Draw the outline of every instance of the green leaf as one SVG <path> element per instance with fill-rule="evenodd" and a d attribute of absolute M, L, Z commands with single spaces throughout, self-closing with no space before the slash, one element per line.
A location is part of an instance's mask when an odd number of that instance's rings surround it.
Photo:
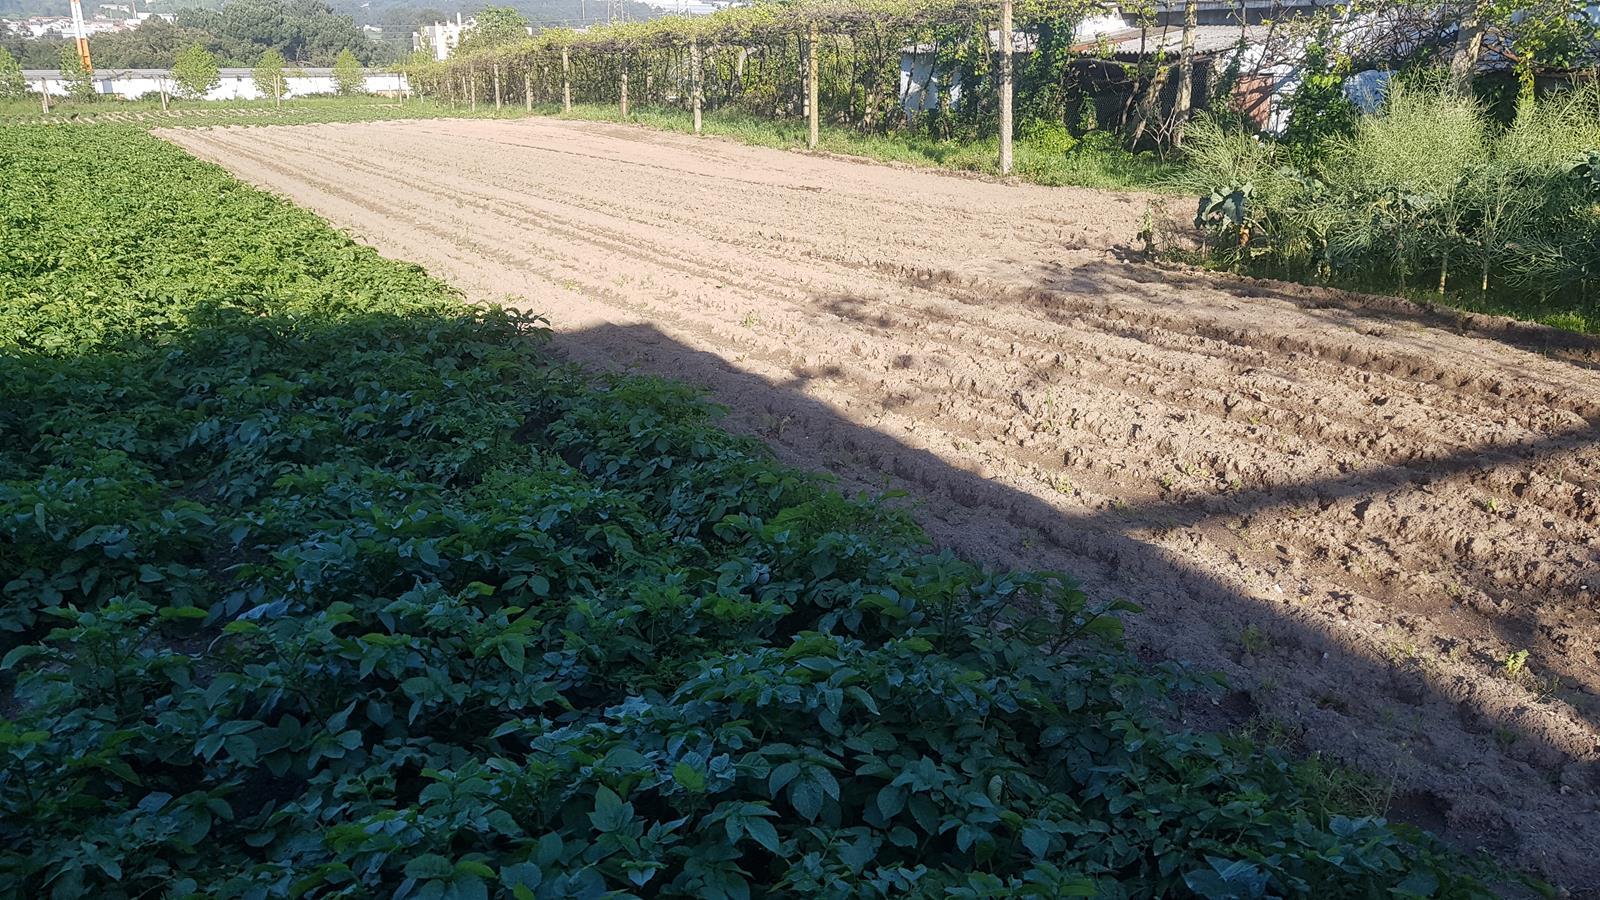
<path fill-rule="evenodd" d="M 869 837 L 863 836 L 853 841 L 846 842 L 839 847 L 839 857 L 853 872 L 858 874 L 877 857 L 877 846 Z"/>
<path fill-rule="evenodd" d="M 774 767 L 768 779 L 768 790 L 772 797 L 778 796 L 801 772 L 800 764 L 790 761 Z"/>
<path fill-rule="evenodd" d="M 449 900 L 488 900 L 487 884 L 477 874 L 457 874 L 450 882 L 443 896 Z"/>
<path fill-rule="evenodd" d="M 886 821 L 891 819 L 904 809 L 908 793 L 906 787 L 889 784 L 880 789 L 876 796 L 876 805 L 881 816 Z"/>
<path fill-rule="evenodd" d="M 423 854 L 408 861 L 404 867 L 404 873 L 408 878 L 423 879 L 445 879 L 453 877 L 455 873 L 454 865 L 445 857 L 435 854 Z"/>
<path fill-rule="evenodd" d="M 687 762 L 679 761 L 673 768 L 672 775 L 675 782 L 680 786 L 693 793 L 700 793 L 704 791 L 707 783 L 705 776 Z"/>
<path fill-rule="evenodd" d="M 536 888 L 542 883 L 543 875 L 541 868 L 536 864 L 529 862 L 522 862 L 502 866 L 500 873 L 500 879 L 505 885 L 514 889 L 519 888 L 530 891 L 531 896 L 531 889 Z"/>
<path fill-rule="evenodd" d="M 520 639 L 507 638 L 500 643 L 497 648 L 499 657 L 509 668 L 520 674 L 524 672 L 526 663 L 524 644 Z"/>
<path fill-rule="evenodd" d="M 1051 837 L 1049 833 L 1037 828 L 1025 828 L 1021 835 L 1021 841 L 1026 849 L 1036 858 L 1043 858 L 1048 854 L 1051 843 Z"/>
<path fill-rule="evenodd" d="M 607 833 L 619 831 L 633 818 L 633 812 L 630 804 L 625 804 L 617 794 L 607 787 L 602 785 L 596 790 L 595 809 L 589 817 L 596 830 Z"/>
<path fill-rule="evenodd" d="M 5 654 L 4 658 L 0 660 L 0 670 L 8 670 L 30 657 L 42 652 L 42 648 L 35 645 L 25 644 L 14 648 Z"/>
<path fill-rule="evenodd" d="M 1418 870 L 1411 873 L 1392 889 L 1392 893 L 1401 897 L 1430 898 L 1435 896 L 1440 886 L 1439 877 L 1431 871 L 1423 870 Z"/>
<path fill-rule="evenodd" d="M 561 860 L 564 848 L 564 842 L 560 835 L 555 833 L 551 833 L 542 836 L 537 843 L 535 856 L 535 860 L 541 868 L 549 868 L 554 866 Z"/>
<path fill-rule="evenodd" d="M 775 827 L 765 819 L 754 818 L 745 821 L 743 826 L 746 833 L 759 844 L 774 854 L 778 854 L 780 850 L 779 838 Z"/>
<path fill-rule="evenodd" d="M 820 813 L 824 799 L 823 790 L 816 781 L 807 777 L 793 781 L 790 787 L 788 795 L 790 802 L 801 816 L 810 821 L 814 821 Z"/>

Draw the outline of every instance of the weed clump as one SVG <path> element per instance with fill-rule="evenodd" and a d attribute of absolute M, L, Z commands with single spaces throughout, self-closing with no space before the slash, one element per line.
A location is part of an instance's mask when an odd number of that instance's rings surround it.
<path fill-rule="evenodd" d="M 1454 303 L 1584 331 L 1600 331 L 1600 313 L 1592 287 L 1600 272 L 1600 181 L 1588 178 L 1592 154 L 1600 153 L 1600 85 L 1591 85 L 1540 100 L 1524 99 L 1508 126 L 1493 124 L 1477 101 L 1442 87 L 1394 81 L 1381 113 L 1357 119 L 1347 135 L 1330 138 L 1314 157 L 1295 156 L 1290 146 L 1255 137 L 1216 118 L 1196 120 L 1186 137 L 1186 162 L 1175 183 L 1202 197 L 1199 224 L 1210 232 L 1214 257 L 1223 264 L 1259 273 L 1444 297 Z"/>

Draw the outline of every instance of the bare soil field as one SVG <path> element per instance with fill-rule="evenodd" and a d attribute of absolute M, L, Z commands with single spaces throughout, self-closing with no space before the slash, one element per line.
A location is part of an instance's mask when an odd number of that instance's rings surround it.
<path fill-rule="evenodd" d="M 572 359 L 700 383 L 729 410 L 729 426 L 764 438 L 785 461 L 834 473 L 849 490 L 903 489 L 932 538 L 973 559 L 1072 572 L 1098 597 L 1129 597 L 1146 608 L 1128 621 L 1137 652 L 1224 673 L 1238 691 L 1190 711 L 1194 724 L 1220 728 L 1267 721 L 1392 786 L 1391 814 L 1542 871 L 1581 894 L 1600 880 L 1600 343 L 1499 320 L 1433 312 L 1401 301 L 1159 269 L 1130 261 L 1152 200 L 1087 191 L 1014 186 L 604 125 L 532 119 L 507 123 L 457 120 L 167 131 L 167 139 L 318 212 L 389 256 L 419 263 L 476 299 L 507 302 L 547 314 Z"/>

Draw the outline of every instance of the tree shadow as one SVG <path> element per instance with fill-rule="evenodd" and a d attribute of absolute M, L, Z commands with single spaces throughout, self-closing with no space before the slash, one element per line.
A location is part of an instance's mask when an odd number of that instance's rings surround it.
<path fill-rule="evenodd" d="M 1360 291 L 1209 271 L 1187 270 L 1174 267 L 1125 266 L 1106 262 L 1075 267 L 1074 287 L 1095 280 L 1158 286 L 1166 293 L 1173 288 L 1214 290 L 1225 285 L 1233 296 L 1245 299 L 1259 298 L 1289 303 L 1331 323 L 1347 324 L 1354 318 L 1398 329 L 1441 329 L 1459 335 L 1496 341 L 1511 347 L 1587 369 L 1600 369 L 1600 335 L 1585 334 L 1449 306 Z M 1047 276 L 1041 283 L 1051 284 Z"/>
<path fill-rule="evenodd" d="M 1253 595 L 1224 575 L 1143 537 L 1153 530 L 1208 527 L 1292 503 L 1347 501 L 1505 461 L 1533 458 L 1598 443 L 1600 422 L 1516 446 L 1486 446 L 1420 462 L 1231 492 L 1227 496 L 1160 500 L 1086 512 L 1024 485 L 905 442 L 864 422 L 873 410 L 841 409 L 803 392 L 808 386 L 840 376 L 837 366 L 798 368 L 789 378 L 775 379 L 748 372 L 718 355 L 691 348 L 652 325 L 605 325 L 556 334 L 556 346 L 576 362 L 679 379 L 702 387 L 728 410 L 727 426 L 763 438 L 785 463 L 831 473 L 847 491 L 904 491 L 913 513 L 935 541 L 971 558 L 1002 565 L 1068 571 L 1099 599 L 1126 597 L 1146 607 L 1128 623 L 1136 653 L 1218 671 L 1246 692 L 1190 708 L 1191 724 L 1223 729 L 1271 719 L 1302 735 L 1305 747 L 1325 751 L 1386 781 L 1395 792 L 1390 815 L 1440 830 L 1460 844 L 1489 848 L 1525 864 L 1539 863 L 1571 884 L 1600 883 L 1600 862 L 1584 852 L 1582 835 L 1600 833 L 1598 749 L 1574 749 L 1584 729 L 1600 726 L 1593 712 L 1580 712 L 1563 740 L 1524 715 L 1486 708 L 1462 690 L 1459 677 L 1351 644 L 1319 613 Z M 841 296 L 823 304 L 834 314 L 871 320 L 870 302 Z M 1575 672 L 1581 661 L 1539 657 L 1528 664 Z M 918 401 L 889 394 L 885 407 Z M 1521 631 L 1539 622 L 1497 626 Z"/>
<path fill-rule="evenodd" d="M 1290 303 L 1314 322 L 1327 324 L 1326 334 L 1382 337 L 1386 344 L 1375 351 L 1336 345 L 1336 363 L 1392 375 L 1405 382 L 1462 386 L 1462 378 L 1482 379 L 1492 394 L 1538 402 L 1555 380 L 1548 366 L 1538 370 L 1501 359 L 1468 375 L 1429 356 L 1445 322 L 1456 323 L 1455 334 L 1496 340 L 1526 354 L 1580 368 L 1600 368 L 1600 338 L 1513 321 L 1423 308 L 1402 299 L 1335 294 L 1279 284 L 1241 292 L 1239 282 L 1179 275 L 1177 284 L 1217 294 L 1236 309 L 1259 297 Z M 1357 500 L 1355 516 L 1363 520 L 1374 499 L 1409 486 L 1425 489 L 1452 478 L 1502 467 L 1525 467 L 1600 445 L 1600 404 L 1572 397 L 1567 405 L 1582 423 L 1534 439 L 1460 446 L 1441 455 L 1395 457 L 1380 464 L 1323 478 L 1283 480 L 1184 499 L 1149 498 L 1090 517 L 1121 533 L 1198 527 L 1303 503 L 1325 508 L 1344 500 Z M 970 292 L 937 273 L 920 272 L 911 281 L 943 297 L 979 306 L 1009 305 L 1058 325 L 1071 326 L 1087 313 L 1106 317 L 1093 325 L 1100 332 L 1165 352 L 1166 346 L 1151 343 L 1150 330 L 1186 331 L 1228 348 L 1264 349 L 1276 354 L 1327 356 L 1327 342 L 1195 314 L 1193 297 L 1172 290 L 1166 273 L 1135 264 L 1091 263 L 1034 268 L 1035 285 L 1025 289 L 999 289 L 988 283 Z M 1474 619 L 1508 644 L 1525 647 L 1560 618 L 1545 608 L 1547 596 L 1484 581 L 1485 591 L 1516 602 Z M 1574 712 L 1591 727 L 1600 729 L 1600 691 L 1595 690 L 1593 664 L 1553 651 L 1532 656 L 1543 671 L 1580 685 Z M 843 319 L 879 329 L 895 326 L 868 297 L 843 295 L 820 299 L 821 308 Z M 1593 522 L 1600 507 L 1589 495 L 1596 485 L 1578 482 L 1566 514 Z M 1591 552 L 1576 582 L 1589 598 L 1600 593 L 1600 553 Z M 962 318 L 921 307 L 917 314 L 959 327 Z M 1130 310 L 1129 296 L 1144 302 L 1144 310 Z M 1598 744 L 1585 750 L 1585 760 L 1600 754 Z M 1212 351 L 1187 347 L 1183 350 L 1204 355 Z"/>

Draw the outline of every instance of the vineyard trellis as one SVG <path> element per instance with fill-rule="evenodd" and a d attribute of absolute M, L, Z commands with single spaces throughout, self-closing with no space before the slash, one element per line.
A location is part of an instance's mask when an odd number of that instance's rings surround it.
<path fill-rule="evenodd" d="M 733 7 L 702 17 L 673 17 L 575 30 L 548 29 L 524 41 L 462 52 L 444 61 L 419 61 L 404 67 L 411 84 L 421 93 L 449 103 L 510 102 L 559 104 L 569 113 L 574 102 L 614 103 L 625 118 L 631 105 L 677 105 L 691 112 L 699 134 L 704 111 L 731 107 L 770 116 L 807 118 L 809 146 L 815 148 L 823 122 L 868 132 L 889 130 L 902 114 L 906 88 L 900 74 L 900 53 L 906 47 L 933 48 L 941 98 L 928 113 L 939 127 L 999 138 L 1001 171 L 1009 171 L 1015 90 L 1059 93 L 1059 72 L 1029 79 L 1012 77 L 1013 31 L 1070 41 L 1074 25 L 1098 6 L 1086 0 L 803 0 L 793 3 Z M 1039 107 L 1023 99 L 1022 108 Z"/>

